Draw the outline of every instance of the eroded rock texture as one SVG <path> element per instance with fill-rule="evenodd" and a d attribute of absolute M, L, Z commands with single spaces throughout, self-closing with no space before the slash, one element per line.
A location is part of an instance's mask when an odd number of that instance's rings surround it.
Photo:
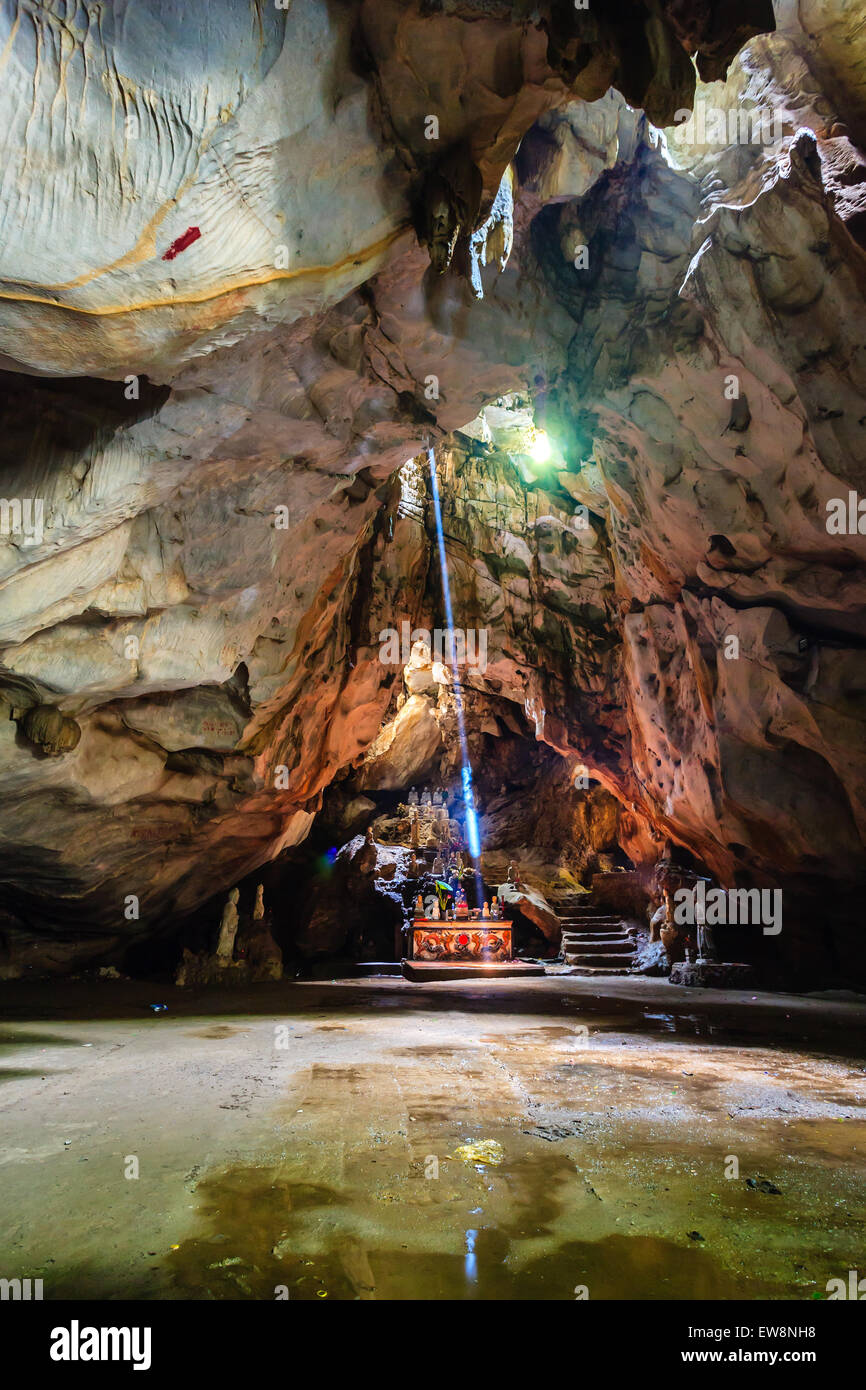
<path fill-rule="evenodd" d="M 442 618 L 428 503 L 401 509 L 400 468 L 437 445 L 457 624 L 489 629 L 487 671 L 468 677 L 470 742 L 494 764 L 504 734 L 554 749 L 567 782 L 582 768 L 619 803 L 617 841 L 634 862 L 649 864 L 667 838 L 689 849 L 724 883 L 784 883 L 792 905 L 778 953 L 803 971 L 860 972 L 850 923 L 864 885 L 864 536 L 827 531 L 828 501 L 864 493 L 864 47 L 855 5 L 789 6 L 739 5 L 661 4 L 583 13 L 569 5 L 310 3 L 290 7 L 115 5 L 111 12 L 7 3 L 0 46 L 3 97 L 0 490 L 10 506 L 0 541 L 0 674 L 4 923 L 18 960 L 47 939 L 67 942 L 57 959 L 157 930 L 305 838 L 334 779 L 363 797 L 367 750 L 384 739 L 411 781 L 415 749 L 448 773 L 427 710 L 397 711 L 402 671 L 380 662 L 380 631 Z M 466 283 L 468 220 L 486 219 L 509 165 L 514 188 L 512 255 L 482 257 L 480 301 Z M 454 255 L 440 276 L 416 234 L 433 181 Z M 548 469 L 527 468 L 526 412 L 554 441 Z M 441 194 L 444 157 L 478 172 L 457 199 Z M 778 117 L 767 140 L 736 118 L 758 107 Z M 683 118 L 694 102 L 722 115 L 690 131 Z M 31 736 L 56 709 L 50 747 Z"/>

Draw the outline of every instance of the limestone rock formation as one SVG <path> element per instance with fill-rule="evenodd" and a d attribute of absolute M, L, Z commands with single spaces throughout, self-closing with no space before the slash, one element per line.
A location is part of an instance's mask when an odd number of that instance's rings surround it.
<path fill-rule="evenodd" d="M 515 915 L 522 915 L 538 928 L 548 942 L 559 942 L 562 924 L 539 891 L 524 884 L 519 887 L 505 883 L 499 886 L 499 901 Z"/>
<path fill-rule="evenodd" d="M 792 914 L 777 951 L 804 972 L 852 969 L 853 914 L 864 886 L 866 747 L 862 701 L 866 544 L 855 503 L 864 494 L 866 46 L 851 0 L 771 8 L 768 3 L 613 5 L 602 13 L 546 4 L 307 3 L 252 12 L 227 4 L 173 9 L 144 2 L 62 24 L 49 6 L 11 7 L 3 21 L 0 474 L 0 761 L 5 937 L 28 952 L 57 933 L 112 940 L 157 930 L 304 840 L 337 778 L 349 797 L 411 785 L 426 765 L 456 775 L 453 692 L 427 672 L 398 709 L 403 671 L 380 660 L 379 632 L 443 619 L 429 496 L 408 504 L 399 470 L 435 443 L 456 623 L 488 634 L 486 667 L 464 673 L 470 750 L 479 757 L 508 725 L 617 801 L 615 844 L 643 864 L 667 837 L 699 857 L 722 882 L 790 884 Z M 420 199 L 456 149 L 467 175 L 450 266 L 439 276 L 415 234 Z M 827 507 L 854 494 L 854 528 L 831 533 Z M 326 950 L 331 926 L 303 926 L 302 949 Z M 444 242 L 452 241 L 456 198 L 445 198 Z M 547 465 L 532 457 L 538 430 L 551 441 Z M 493 210 L 507 170 L 512 208 Z M 469 243 L 493 219 L 473 267 Z M 765 127 L 739 118 L 760 108 L 774 117 Z M 831 884 L 834 918 L 816 925 Z"/>
<path fill-rule="evenodd" d="M 56 707 L 49 705 L 39 705 L 31 708 L 21 721 L 21 729 L 27 739 L 44 753 L 51 756 L 59 756 L 74 749 L 80 740 L 80 728 L 75 720 L 63 715 Z"/>

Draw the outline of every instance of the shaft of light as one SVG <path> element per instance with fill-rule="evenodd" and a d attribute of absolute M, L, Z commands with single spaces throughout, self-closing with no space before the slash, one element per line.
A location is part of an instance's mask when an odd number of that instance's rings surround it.
<path fill-rule="evenodd" d="M 478 881 L 480 895 L 482 891 L 479 860 L 480 856 L 480 839 L 471 766 L 469 757 L 461 686 L 458 676 L 452 605 L 441 512 L 434 448 L 429 448 L 428 452 L 433 500 L 446 620 L 450 649 L 450 660 L 453 673 L 453 685 L 462 764 L 461 778 L 463 798 L 466 812 L 467 841 Z"/>

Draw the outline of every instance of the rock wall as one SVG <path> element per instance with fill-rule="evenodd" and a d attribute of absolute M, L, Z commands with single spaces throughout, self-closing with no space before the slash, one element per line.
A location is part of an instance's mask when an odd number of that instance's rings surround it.
<path fill-rule="evenodd" d="M 158 930 L 306 836 L 331 782 L 356 770 L 397 711 L 398 672 L 380 662 L 379 631 L 438 615 L 431 528 L 400 509 L 399 468 L 437 443 L 457 623 L 490 629 L 490 654 L 470 732 L 481 741 L 492 709 L 519 706 L 518 725 L 618 798 L 636 862 L 667 837 L 694 851 L 723 882 L 783 881 L 815 903 L 832 890 L 840 927 L 805 921 L 783 943 L 790 956 L 852 968 L 842 905 L 862 892 L 864 809 L 864 535 L 829 532 L 827 504 L 864 488 L 863 46 L 853 5 L 779 6 L 776 33 L 768 6 L 650 5 L 637 25 L 631 5 L 586 15 L 565 6 L 306 3 L 283 11 L 116 6 L 101 28 L 81 14 L 63 26 L 50 6 L 7 6 L 0 50 L 9 119 L 3 124 L 0 489 L 6 502 L 0 545 L 0 828 L 6 938 L 96 940 Z M 480 302 L 464 278 L 470 192 L 453 171 L 473 165 L 482 220 L 514 155 L 513 252 L 482 269 Z M 727 116 L 762 105 L 781 116 L 772 138 L 708 140 L 706 120 L 690 137 L 681 118 L 694 101 Z M 553 465 L 536 471 L 510 419 L 522 410 L 550 433 Z M 450 269 L 436 276 L 421 238 L 433 223 L 457 241 Z M 29 738 L 47 704 L 65 720 L 60 745 Z M 469 425 L 495 399 L 500 413 L 486 443 Z"/>

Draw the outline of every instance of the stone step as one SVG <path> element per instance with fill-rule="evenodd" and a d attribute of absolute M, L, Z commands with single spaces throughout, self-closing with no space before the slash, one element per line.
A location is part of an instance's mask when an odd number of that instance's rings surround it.
<path fill-rule="evenodd" d="M 562 916 L 577 916 L 581 917 L 588 916 L 616 916 L 616 913 L 599 908 L 595 907 L 585 909 L 565 908 L 556 914 Z"/>
<path fill-rule="evenodd" d="M 605 955 L 633 957 L 634 953 L 633 945 L 629 942 L 567 942 L 562 944 L 565 955 L 576 954 L 587 956 Z"/>
<path fill-rule="evenodd" d="M 633 944 L 630 938 L 625 935 L 606 936 L 587 934 L 564 934 L 562 940 L 563 947 L 574 949 L 584 946 L 595 949 L 607 947 L 633 950 Z"/>
<path fill-rule="evenodd" d="M 593 966 L 569 964 L 568 971 L 562 973 L 569 973 L 574 975 L 591 976 L 625 976 L 632 972 L 628 969 L 619 967 L 603 966 Z"/>
<path fill-rule="evenodd" d="M 602 911 L 611 909 L 605 909 L 603 905 L 592 901 L 569 902 L 566 900 L 559 900 L 561 901 L 557 904 L 565 910 L 574 911 Z"/>
<path fill-rule="evenodd" d="M 600 952 L 596 954 L 574 953 L 567 951 L 565 955 L 566 964 L 597 967 L 607 966 L 622 969 L 626 964 L 630 966 L 633 956 L 614 953 L 604 953 Z"/>
<path fill-rule="evenodd" d="M 621 923 L 592 923 L 588 925 L 580 924 L 570 924 L 563 927 L 563 935 L 591 935 L 624 936 L 629 934 L 627 930 Z"/>
<path fill-rule="evenodd" d="M 605 927 L 609 927 L 610 931 L 619 930 L 622 925 L 620 917 L 561 917 L 563 927 L 570 931 L 595 930 L 601 931 Z"/>
<path fill-rule="evenodd" d="M 624 919 L 615 914 L 599 913 L 593 913 L 571 914 L 557 914 L 563 920 L 568 920 L 584 922 L 594 921 L 598 920 L 619 922 Z"/>
<path fill-rule="evenodd" d="M 608 937 L 621 939 L 628 936 L 628 932 L 623 928 L 607 924 L 600 926 L 593 926 L 588 928 L 571 926 L 563 929 L 563 936 L 598 937 Z"/>

